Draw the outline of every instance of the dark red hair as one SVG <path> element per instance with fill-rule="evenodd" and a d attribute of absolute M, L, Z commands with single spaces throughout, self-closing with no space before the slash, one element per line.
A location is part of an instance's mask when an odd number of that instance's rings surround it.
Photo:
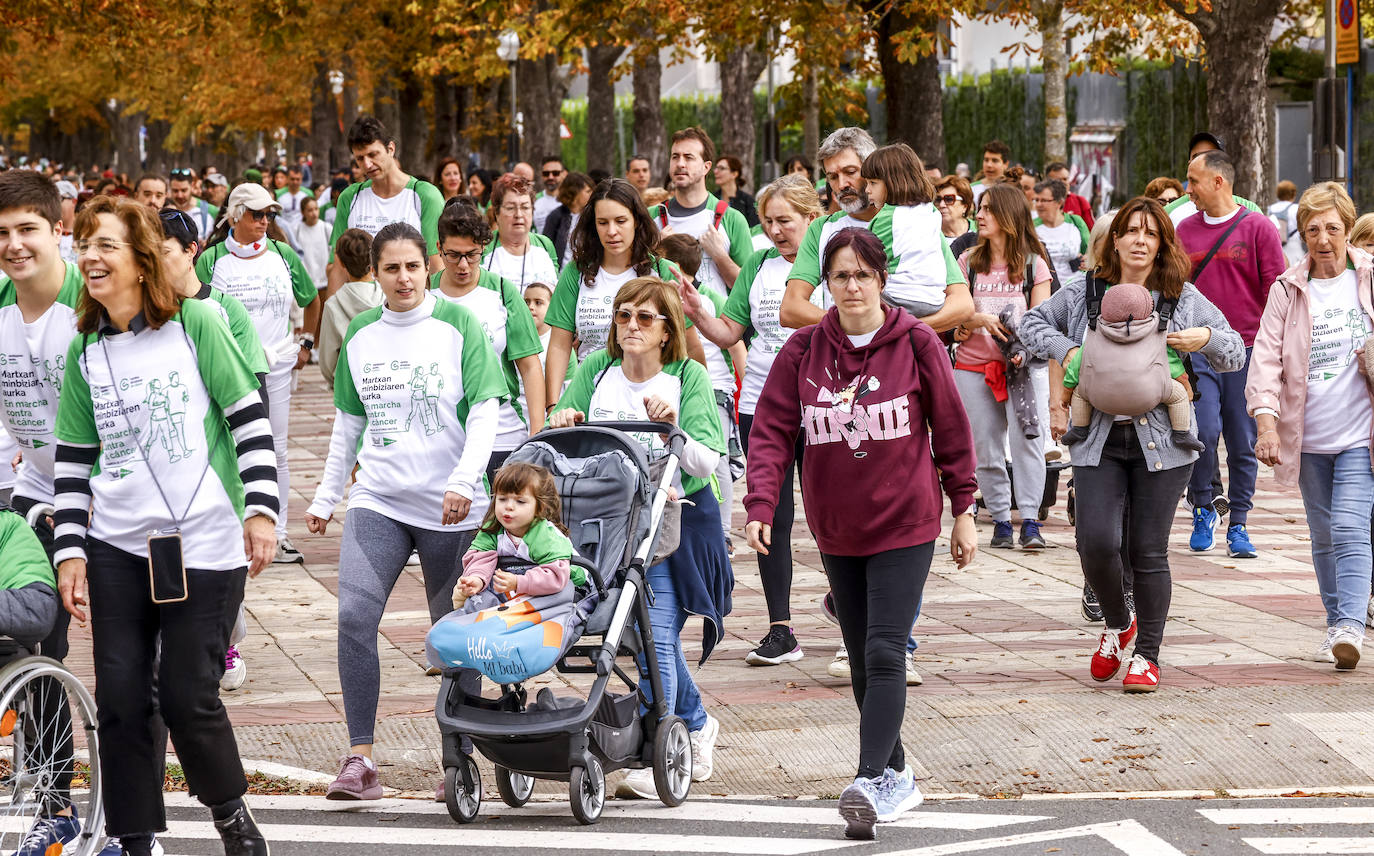
<path fill-rule="evenodd" d="M 887 275 L 887 255 L 881 240 L 867 229 L 851 226 L 840 230 L 833 235 L 825 248 L 822 269 L 822 274 L 828 274 L 831 263 L 838 252 L 847 247 L 853 251 L 861 263 L 878 272 L 881 281 L 885 286 Z"/>

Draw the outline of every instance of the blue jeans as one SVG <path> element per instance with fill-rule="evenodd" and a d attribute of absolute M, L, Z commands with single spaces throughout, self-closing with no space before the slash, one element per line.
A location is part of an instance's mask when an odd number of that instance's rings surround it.
<path fill-rule="evenodd" d="M 1369 449 L 1361 447 L 1334 454 L 1301 454 L 1299 484 L 1306 512 L 1311 539 L 1311 552 L 1328 626 L 1348 626 L 1362 633 L 1371 592 L 1371 560 L 1370 521 L 1374 498 L 1374 474 L 1371 470 Z"/>
<path fill-rule="evenodd" d="M 1218 438 L 1225 438 L 1229 481 L 1230 525 L 1245 524 L 1252 508 L 1258 465 L 1253 451 L 1257 437 L 1256 423 L 1248 413 L 1245 394 L 1251 350 L 1247 347 L 1245 364 L 1240 371 L 1216 373 L 1201 354 L 1193 355 L 1192 364 L 1197 377 L 1197 390 L 1200 396 L 1195 403 L 1198 438 L 1205 446 L 1194 465 L 1188 489 L 1189 501 L 1196 506 L 1210 506 L 1214 498 L 1213 473 L 1217 466 Z"/>
<path fill-rule="evenodd" d="M 683 718 L 690 732 L 698 731 L 707 724 L 707 714 L 683 654 L 680 633 L 690 615 L 680 606 L 667 561 L 651 566 L 646 572 L 646 580 L 653 593 L 653 604 L 649 607 L 651 631 L 654 637 L 654 646 L 668 712 Z M 640 687 L 646 698 L 652 698 L 649 680 L 643 677 Z M 641 654 L 640 663 L 644 668 L 644 659 Z"/>

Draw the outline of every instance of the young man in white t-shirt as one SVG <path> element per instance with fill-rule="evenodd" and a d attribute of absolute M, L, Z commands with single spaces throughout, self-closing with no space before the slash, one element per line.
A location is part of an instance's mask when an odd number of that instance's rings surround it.
<path fill-rule="evenodd" d="M 293 165 L 287 169 L 287 185 L 276 192 L 275 196 L 282 209 L 278 218 L 286 233 L 291 236 L 303 221 L 303 207 L 305 200 L 315 198 L 309 189 L 302 186 L 302 172 L 299 166 Z M 301 248 L 298 244 L 295 248 L 300 252 Z"/>

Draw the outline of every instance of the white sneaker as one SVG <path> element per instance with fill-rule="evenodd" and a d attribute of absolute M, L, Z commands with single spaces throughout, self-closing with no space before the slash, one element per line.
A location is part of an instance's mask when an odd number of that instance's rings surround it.
<path fill-rule="evenodd" d="M 833 677 L 849 679 L 851 676 L 851 671 L 846 647 L 842 645 L 837 651 L 832 661 L 827 667 L 827 673 Z"/>
<path fill-rule="evenodd" d="M 1348 626 L 1337 627 L 1332 639 L 1331 652 L 1336 662 L 1335 669 L 1345 671 L 1355 669 L 1360 658 L 1363 639 L 1363 634 Z"/>
<path fill-rule="evenodd" d="M 420 566 L 421 562 L 417 551 L 412 551 L 406 562 L 406 566 L 416 567 Z"/>
<path fill-rule="evenodd" d="M 1366 626 L 1374 625 L 1374 596 L 1372 596 L 1367 607 L 1367 621 Z"/>
<path fill-rule="evenodd" d="M 1337 661 L 1332 653 L 1332 644 L 1339 628 L 1333 626 L 1327 628 L 1325 639 L 1314 652 L 1306 657 L 1309 661 L 1321 663 L 1333 664 Z"/>
<path fill-rule="evenodd" d="M 303 556 L 294 546 L 288 538 L 283 537 L 278 542 L 276 553 L 272 563 L 277 564 L 297 564 L 305 562 Z"/>
<path fill-rule="evenodd" d="M 913 659 L 913 653 L 908 650 L 905 654 L 905 660 L 906 682 L 907 686 L 918 686 L 922 685 L 923 681 L 922 677 L 914 666 Z"/>
<path fill-rule="evenodd" d="M 922 805 L 923 797 L 915 781 L 914 772 L 909 764 L 900 772 L 887 768 L 878 787 L 877 822 L 888 823 L 899 819 L 903 813 Z"/>
<path fill-rule="evenodd" d="M 654 780 L 653 768 L 630 770 L 623 780 L 616 786 L 615 795 L 617 799 L 658 799 L 658 794 Z"/>
<path fill-rule="evenodd" d="M 230 645 L 227 649 L 225 659 L 225 671 L 220 681 L 220 688 L 225 691 L 233 691 L 239 689 L 246 680 L 246 663 L 235 645 Z"/>
<path fill-rule="evenodd" d="M 713 771 L 713 754 L 720 728 L 719 721 L 714 717 L 708 714 L 706 724 L 698 731 L 689 734 L 693 754 L 692 781 L 699 782 L 709 780 Z"/>

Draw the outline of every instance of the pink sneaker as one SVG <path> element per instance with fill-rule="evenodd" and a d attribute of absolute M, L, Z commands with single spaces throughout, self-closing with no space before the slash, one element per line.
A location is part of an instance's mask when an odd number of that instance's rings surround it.
<path fill-rule="evenodd" d="M 375 766 L 370 766 L 364 756 L 357 754 L 350 754 L 343 759 L 339 775 L 327 789 L 326 798 L 332 800 L 376 800 L 381 798 L 383 794 L 378 772 Z"/>

